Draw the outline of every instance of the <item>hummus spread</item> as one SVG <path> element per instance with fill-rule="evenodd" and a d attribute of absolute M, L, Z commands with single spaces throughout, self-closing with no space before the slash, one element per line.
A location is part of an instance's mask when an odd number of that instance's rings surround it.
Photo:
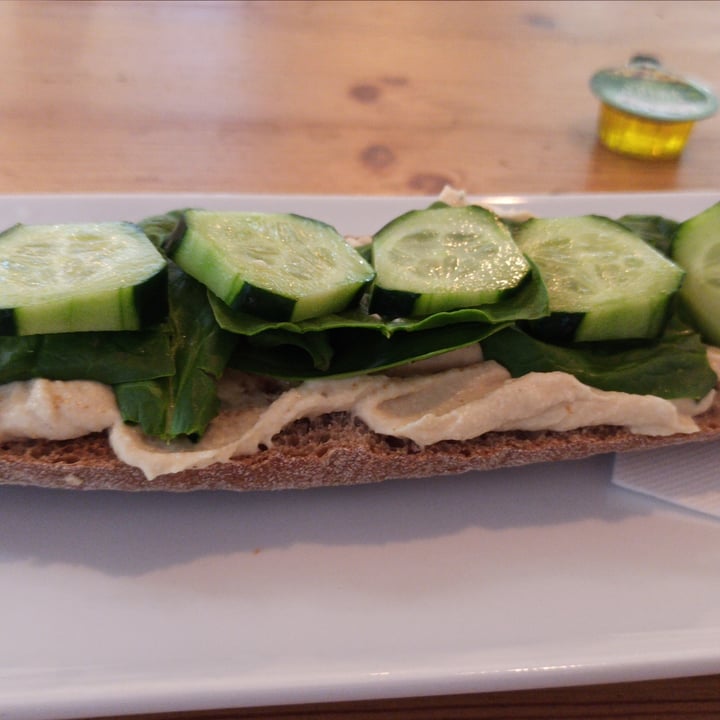
<path fill-rule="evenodd" d="M 0 386 L 0 440 L 17 439 L 40 439 L 59 440 L 82 436 L 90 433 L 103 431 L 120 420 L 120 416 L 112 389 L 99 383 L 88 381 L 54 381 L 40 379 L 28 382 L 13 382 Z"/>
<path fill-rule="evenodd" d="M 228 372 L 218 387 L 222 410 L 199 442 L 179 441 L 168 444 L 145 436 L 138 428 L 122 423 L 111 389 L 95 383 L 77 381 L 61 383 L 39 380 L 0 387 L 0 438 L 71 438 L 108 428 L 111 447 L 122 461 L 140 468 L 150 481 L 159 475 L 226 461 L 234 456 L 251 454 L 271 445 L 275 435 L 293 420 L 338 411 L 351 412 L 377 433 L 410 439 L 422 447 L 443 440 L 466 440 L 493 431 L 550 429 L 559 431 L 604 424 L 622 426 L 637 434 L 665 435 L 698 431 L 692 416 L 706 410 L 713 401 L 714 391 L 700 402 L 666 400 L 652 396 L 603 391 L 586 386 L 571 375 L 562 372 L 532 373 L 515 379 L 495 361 L 483 361 L 464 352 L 449 369 L 446 365 L 417 365 L 413 374 L 364 376 L 331 380 L 314 380 L 272 393 L 262 379 L 241 373 Z M 720 374 L 720 351 L 712 350 L 709 356 L 714 369 Z"/>

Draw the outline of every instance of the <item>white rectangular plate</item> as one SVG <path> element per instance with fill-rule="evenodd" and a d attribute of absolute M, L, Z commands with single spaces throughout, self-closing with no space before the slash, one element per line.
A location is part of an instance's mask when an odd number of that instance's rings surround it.
<path fill-rule="evenodd" d="M 0 715 L 4 720 L 73 717 L 502 690 L 654 678 L 720 672 L 720 522 L 611 485 L 612 457 L 602 458 L 451 478 L 388 482 L 378 485 L 276 493 L 131 494 L 0 487 Z M 292 211 L 325 219 L 346 234 L 368 234 L 399 213 L 428 204 L 428 198 L 194 196 L 190 195 L 112 196 L 0 196 L 0 224 L 138 218 L 185 206 Z M 680 220 L 716 202 L 720 193 L 475 198 L 499 208 L 554 214 L 657 212 Z"/>

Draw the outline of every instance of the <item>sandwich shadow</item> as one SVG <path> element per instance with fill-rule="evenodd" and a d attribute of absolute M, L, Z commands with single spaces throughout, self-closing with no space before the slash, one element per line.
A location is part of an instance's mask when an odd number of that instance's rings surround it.
<path fill-rule="evenodd" d="M 260 493 L 204 492 L 177 494 L 164 492 L 136 493 L 58 490 L 18 487 L 0 487 L 0 563 L 27 562 L 43 565 L 62 563 L 90 567 L 112 575 L 133 576 L 210 557 L 235 553 L 253 553 L 305 544 L 338 548 L 355 546 L 372 547 L 431 540 L 479 528 L 489 534 L 515 528 L 555 527 L 594 519 L 606 523 L 618 523 L 628 516 L 648 511 L 648 501 L 610 485 L 611 457 L 601 456 L 589 460 L 531 466 L 450 477 L 387 481 L 371 485 Z"/>

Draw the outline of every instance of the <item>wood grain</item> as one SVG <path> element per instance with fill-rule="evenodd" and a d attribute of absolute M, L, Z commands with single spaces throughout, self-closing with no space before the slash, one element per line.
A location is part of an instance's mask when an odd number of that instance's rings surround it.
<path fill-rule="evenodd" d="M 209 2 L 0 2 L 0 58 L 3 64 L 0 192 L 195 191 L 398 194 L 434 193 L 447 181 L 475 193 L 543 193 L 717 188 L 720 183 L 720 117 L 699 123 L 681 160 L 649 163 L 615 155 L 597 145 L 596 130 L 597 102 L 588 89 L 589 76 L 599 68 L 621 64 L 636 52 L 654 52 L 669 66 L 711 82 L 720 80 L 720 13 L 715 2 Z"/>
<path fill-rule="evenodd" d="M 677 719 L 690 720 L 716 720 L 720 715 L 720 679 L 715 675 L 690 678 L 567 688 L 556 688 L 528 691 L 368 701 L 353 703 L 329 703 L 244 709 L 218 710 L 188 713 L 155 714 L 143 716 L 143 720 L 445 720 L 625 720 L 633 718 L 655 720 Z M 104 720 L 122 720 L 118 716 Z"/>
<path fill-rule="evenodd" d="M 698 123 L 685 154 L 677 161 L 647 162 L 616 155 L 599 146 L 596 137 L 597 102 L 588 89 L 589 76 L 599 68 L 621 64 L 637 52 L 652 52 L 676 70 L 720 85 L 720 3 L 708 2 L 36 2 L 6 0 L 0 3 L 0 193 L 95 192 L 208 192 L 338 194 L 433 194 L 448 182 L 473 194 L 501 194 L 720 189 L 720 116 Z M 263 718 L 427 719 L 692 718 L 720 718 L 720 674 L 700 677 L 586 687 L 255 709 L 211 710 L 194 714 L 149 715 L 144 718 L 231 720 Z"/>

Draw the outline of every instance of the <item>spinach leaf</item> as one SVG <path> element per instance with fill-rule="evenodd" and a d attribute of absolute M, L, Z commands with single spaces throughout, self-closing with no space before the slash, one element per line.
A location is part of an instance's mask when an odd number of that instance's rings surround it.
<path fill-rule="evenodd" d="M 672 240 L 679 223 L 661 216 L 651 215 L 630 214 L 620 217 L 618 222 L 636 234 L 664 255 L 669 256 Z"/>
<path fill-rule="evenodd" d="M 163 377 L 173 374 L 174 370 L 168 334 L 161 328 L 144 331 L 86 332 L 22 336 L 0 336 L 0 383 L 41 378 L 60 380 L 85 379 L 112 385 L 119 383 Z"/>
<path fill-rule="evenodd" d="M 300 368 L 310 362 L 313 369 L 322 373 L 330 370 L 334 353 L 331 341 L 331 332 L 317 332 L 295 333 L 279 329 L 275 330 L 270 329 L 255 335 L 247 337 L 238 336 L 238 344 L 244 347 L 247 356 L 248 350 L 259 358 L 265 357 L 272 367 L 276 366 L 281 355 L 288 356 L 282 360 L 280 365 L 287 365 L 291 362 L 299 363 Z"/>
<path fill-rule="evenodd" d="M 183 222 L 184 216 L 184 211 L 180 210 L 175 210 L 159 215 L 152 216 L 139 221 L 137 224 L 158 249 L 162 250 L 169 239 L 177 233 Z"/>
<path fill-rule="evenodd" d="M 169 334 L 174 362 L 174 372 L 166 377 L 116 385 L 115 390 L 123 419 L 127 422 L 139 424 L 147 434 L 166 440 L 181 436 L 198 437 L 205 431 L 207 425 L 218 412 L 219 403 L 215 384 L 222 374 L 236 342 L 236 337 L 222 330 L 216 323 L 203 286 L 179 269 L 175 264 L 170 264 L 169 299 L 170 303 Z"/>
<path fill-rule="evenodd" d="M 585 384 L 605 390 L 642 394 L 650 394 L 669 399 L 686 397 L 701 398 L 716 385 L 716 376 L 708 364 L 706 349 L 698 335 L 685 327 L 673 324 L 659 340 L 594 344 L 554 345 L 540 341 L 513 327 L 488 337 L 482 344 L 484 357 L 499 362 L 515 377 L 531 372 L 563 371 L 572 374 Z"/>
<path fill-rule="evenodd" d="M 322 377 L 346 377 L 371 373 L 474 344 L 511 324 L 465 323 L 454 324 L 413 332 L 398 332 L 389 337 L 380 332 L 365 328 L 339 328 L 321 333 L 323 342 L 331 348 L 331 356 L 320 365 L 307 346 L 308 334 L 288 336 L 288 343 L 269 347 L 257 342 L 257 337 L 238 336 L 238 344 L 229 364 L 233 367 L 249 372 L 292 380 L 299 380 Z"/>
<path fill-rule="evenodd" d="M 357 308 L 342 313 L 300 322 L 272 322 L 234 311 L 210 293 L 210 303 L 219 325 L 238 336 L 238 345 L 231 361 L 231 366 L 247 371 L 291 379 L 346 376 L 373 372 L 473 344 L 517 320 L 543 317 L 547 311 L 547 291 L 537 271 L 533 270 L 530 278 L 517 292 L 495 304 L 438 313 L 423 317 L 390 319 L 368 314 L 366 300 Z"/>

